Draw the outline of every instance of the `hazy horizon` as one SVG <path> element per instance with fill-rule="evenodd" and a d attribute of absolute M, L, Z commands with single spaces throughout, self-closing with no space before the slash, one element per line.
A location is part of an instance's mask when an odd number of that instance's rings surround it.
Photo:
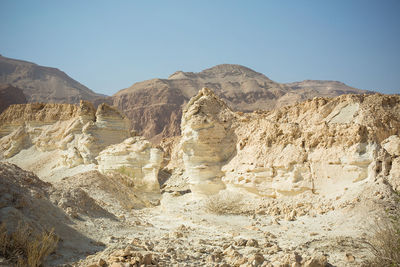
<path fill-rule="evenodd" d="M 272 80 L 283 83 L 307 80 L 333 80 L 343 82 L 352 87 L 386 93 L 400 93 L 400 16 L 400 1 L 337 1 L 333 2 L 309 1 L 305 2 L 257 1 L 246 3 L 237 1 L 199 2 L 171 1 L 166 2 L 90 1 L 81 2 L 25 1 L 3 0 L 0 4 L 1 21 L 0 26 L 0 54 L 6 57 L 29 61 L 46 66 L 59 68 L 73 78 L 96 92 L 110 95 L 137 82 L 153 78 L 166 78 L 176 71 L 198 72 L 219 64 L 239 64 L 250 68 L 265 75 Z"/>

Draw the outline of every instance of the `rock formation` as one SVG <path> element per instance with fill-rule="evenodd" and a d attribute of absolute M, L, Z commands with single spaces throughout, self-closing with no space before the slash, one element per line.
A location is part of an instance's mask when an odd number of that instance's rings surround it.
<path fill-rule="evenodd" d="M 379 176 L 388 177 L 398 176 L 397 158 L 400 129 L 400 97 L 381 95 L 346 95 L 331 99 L 327 98 L 315 98 L 299 104 L 270 111 L 247 114 L 233 113 L 207 89 L 203 89 L 199 94 L 190 101 L 183 114 L 181 142 L 186 173 L 190 181 L 200 183 L 192 190 L 204 193 L 214 194 L 218 189 L 207 189 L 208 183 L 223 184 L 229 187 L 242 188 L 262 196 L 276 197 L 299 194 L 307 190 L 332 197 L 365 180 L 372 180 Z"/>
<path fill-rule="evenodd" d="M 142 137 L 131 136 L 127 119 L 117 110 L 105 104 L 100 104 L 96 110 L 90 103 L 82 101 L 79 106 L 67 104 L 38 104 L 12 105 L 0 115 L 0 223 L 5 222 L 7 227 L 0 226 L 0 236 L 22 222 L 41 232 L 51 229 L 61 238 L 56 251 L 48 257 L 46 265 L 53 266 L 72 265 L 76 266 L 175 265 L 212 266 L 363 266 L 372 254 L 358 242 L 374 237 L 370 228 L 365 229 L 376 217 L 383 222 L 383 210 L 395 215 L 399 201 L 396 192 L 400 187 L 400 117 L 400 96 L 376 95 L 348 95 L 332 98 L 318 98 L 270 111 L 257 111 L 250 113 L 234 112 L 212 90 L 204 88 L 189 101 L 182 114 L 182 136 L 163 140 L 161 146 L 165 152 Z M 12 264 L 15 258 L 2 255 L 0 250 L 0 265 L 4 262 Z M 27 172 L 12 163 L 31 171 Z"/>
<path fill-rule="evenodd" d="M 164 137 L 180 135 L 180 121 L 183 106 L 188 102 L 191 97 L 195 96 L 200 88 L 207 87 L 211 89 L 233 110 L 247 112 L 260 109 L 267 110 L 295 103 L 318 96 L 329 97 L 352 93 L 357 94 L 364 93 L 368 91 L 356 89 L 339 82 L 329 81 L 308 81 L 286 84 L 281 84 L 273 81 L 262 74 L 240 65 L 223 64 L 202 71 L 198 73 L 177 71 L 167 79 L 154 79 L 137 83 L 126 89 L 121 90 L 113 96 L 115 106 L 124 112 L 132 122 L 133 130 L 157 143 Z"/>
<path fill-rule="evenodd" d="M 96 112 L 92 104 L 81 100 L 80 106 L 69 104 L 38 104 L 12 105 L 0 115 L 0 120 L 1 124 L 0 131 L 0 145 L 3 158 L 9 158 L 20 152 L 23 149 L 33 146 L 42 151 L 49 151 L 56 150 L 67 151 L 63 154 L 64 162 L 71 167 L 82 163 L 86 164 L 95 163 L 95 156 L 108 145 L 118 143 L 130 136 L 129 127 L 129 121 L 115 109 L 110 107 L 105 104 L 99 106 Z"/>
<path fill-rule="evenodd" d="M 21 89 L 18 88 L 8 84 L 0 84 L 0 114 L 9 106 L 13 104 L 23 104 L 27 102 L 26 98 Z"/>
<path fill-rule="evenodd" d="M 0 83 L 7 83 L 22 89 L 28 102 L 70 103 L 79 103 L 80 100 L 96 101 L 100 98 L 104 98 L 106 96 L 99 94 L 97 94 L 85 86 L 74 80 L 63 72 L 55 68 L 41 66 L 30 62 L 8 58 L 0 56 Z"/>
<path fill-rule="evenodd" d="M 181 146 L 183 153 L 183 159 L 186 170 L 185 175 L 189 177 L 192 192 L 196 192 L 208 194 L 213 194 L 224 188 L 224 184 L 220 181 L 223 174 L 221 168 L 233 154 L 235 150 L 236 138 L 231 125 L 234 118 L 233 112 L 209 89 L 203 88 L 197 95 L 191 99 L 184 111 L 182 121 L 182 133 Z"/>
<path fill-rule="evenodd" d="M 41 177 L 56 177 L 60 178 L 91 170 L 99 170 L 103 172 L 118 171 L 130 177 L 132 185 L 146 191 L 159 192 L 158 174 L 163 158 L 162 150 L 154 147 L 142 137 L 131 137 L 128 119 L 116 109 L 105 104 L 99 105 L 96 111 L 90 102 L 81 101 L 79 106 L 71 104 L 36 104 L 12 105 L 0 115 L 0 158 L 8 160 L 41 175 Z"/>
<path fill-rule="evenodd" d="M 116 170 L 132 178 L 133 183 L 135 187 L 145 191 L 159 191 L 160 186 L 158 180 L 158 174 L 163 158 L 162 150 L 153 147 L 147 140 L 142 137 L 131 137 L 121 143 L 110 146 L 103 150 L 96 159 L 99 165 L 99 171 L 106 172 L 112 170 Z"/>

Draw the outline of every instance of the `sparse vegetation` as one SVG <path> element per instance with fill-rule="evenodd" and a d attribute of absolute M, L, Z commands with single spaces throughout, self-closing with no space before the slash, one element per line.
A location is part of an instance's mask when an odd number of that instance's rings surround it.
<path fill-rule="evenodd" d="M 368 230 L 369 234 L 367 239 L 363 242 L 366 247 L 372 254 L 374 257 L 366 262 L 365 266 L 384 267 L 393 267 L 400 266 L 400 212 L 397 208 L 400 203 L 400 196 L 399 192 L 396 192 L 395 201 L 395 205 L 391 211 L 387 210 L 379 218 L 375 220 L 373 225 L 370 226 Z"/>
<path fill-rule="evenodd" d="M 208 197 L 205 201 L 205 208 L 208 212 L 220 215 L 225 214 L 241 214 L 242 212 L 242 195 L 238 194 L 218 193 L 220 194 L 213 195 Z"/>
<path fill-rule="evenodd" d="M 58 238 L 54 233 L 53 228 L 50 232 L 35 233 L 29 225 L 27 224 L 20 223 L 14 231 L 10 233 L 7 231 L 7 227 L 5 223 L 0 224 L 0 255 L 13 262 L 17 266 L 23 266 L 36 267 L 41 266 L 46 258 L 56 249 L 58 242 Z"/>

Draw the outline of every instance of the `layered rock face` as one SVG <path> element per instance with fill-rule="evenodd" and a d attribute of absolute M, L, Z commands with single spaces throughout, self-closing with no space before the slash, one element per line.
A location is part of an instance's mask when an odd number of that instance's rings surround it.
<path fill-rule="evenodd" d="M 42 151 L 46 151 L 59 150 L 63 151 L 62 156 L 65 164 L 71 167 L 82 163 L 86 164 L 91 163 L 95 163 L 95 156 L 108 145 L 118 143 L 130 136 L 129 127 L 129 121 L 121 114 L 116 110 L 104 104 L 100 105 L 96 112 L 93 105 L 88 102 L 81 101 L 80 106 L 69 104 L 38 104 L 12 105 L 0 115 L 0 145 L 2 153 L 1 157 L 10 158 L 24 149 L 33 146 Z"/>
<path fill-rule="evenodd" d="M 160 149 L 152 147 L 151 143 L 142 137 L 131 137 L 121 143 L 109 146 L 105 150 L 101 151 L 99 155 L 96 159 L 98 162 L 100 171 L 105 172 L 111 170 L 115 170 L 131 177 L 136 188 L 146 191 L 159 191 L 158 174 L 163 158 L 163 153 Z"/>
<path fill-rule="evenodd" d="M 191 181 L 201 181 L 206 186 L 209 180 L 215 183 L 223 183 L 230 188 L 241 188 L 262 196 L 277 197 L 287 195 L 294 195 L 307 191 L 332 196 L 360 183 L 382 177 L 388 178 L 395 187 L 399 176 L 397 158 L 400 129 L 400 97 L 383 95 L 346 95 L 335 98 L 315 98 L 300 104 L 267 112 L 256 112 L 244 115 L 230 113 L 229 122 L 216 115 L 227 110 L 223 104 L 216 105 L 216 99 L 203 96 L 203 89 L 188 105 L 183 115 L 182 130 L 182 145 L 190 144 L 189 148 L 184 149 L 184 158 L 186 173 Z M 223 147 L 231 157 L 221 157 L 218 165 L 219 169 L 218 173 L 204 164 L 202 171 L 192 175 L 194 166 L 202 166 L 203 161 L 206 162 L 207 156 L 200 160 L 193 156 L 198 152 L 204 155 L 202 144 L 211 144 L 203 149 L 214 155 L 220 155 L 219 145 L 224 140 L 234 140 L 238 141 L 224 143 Z M 190 135 L 194 141 L 202 130 L 205 134 L 201 141 L 187 142 Z M 214 130 L 213 125 L 223 125 L 224 131 Z M 209 105 L 216 109 L 210 111 L 203 108 Z M 204 186 L 202 192 L 208 192 Z M 211 190 L 207 193 L 213 193 L 217 190 Z M 209 171 L 214 175 L 206 175 Z M 207 124 L 208 119 L 213 122 Z M 217 133 L 217 138 L 212 137 Z"/>
<path fill-rule="evenodd" d="M 85 86 L 74 80 L 63 72 L 55 68 L 45 67 L 29 62 L 8 58 L 0 56 L 0 83 L 7 83 L 22 89 L 28 102 L 40 102 L 63 103 L 79 103 L 80 100 L 96 101 L 100 98 L 104 98 L 106 96 L 99 94 L 97 94 Z"/>
<path fill-rule="evenodd" d="M 129 184 L 140 190 L 148 192 L 159 192 L 158 174 L 163 158 L 162 150 L 154 147 L 142 137 L 131 137 L 129 120 L 116 109 L 103 103 L 96 110 L 91 103 L 82 100 L 79 106 L 70 104 L 37 104 L 13 105 L 0 115 L 0 159 L 16 163 L 22 167 L 33 171 L 45 179 L 54 180 L 92 170 L 98 170 L 104 173 L 111 171 L 117 171 L 129 177 Z"/>
<path fill-rule="evenodd" d="M 183 108 L 190 98 L 196 95 L 200 88 L 207 87 L 211 89 L 233 110 L 246 112 L 260 109 L 265 110 L 279 107 L 291 104 L 318 96 L 331 97 L 351 93 L 365 93 L 366 91 L 350 87 L 340 82 L 328 81 L 306 81 L 288 84 L 281 84 L 273 81 L 262 74 L 243 66 L 228 64 L 222 64 L 202 71 L 198 73 L 177 71 L 167 79 L 154 79 L 137 83 L 126 89 L 121 90 L 113 96 L 115 106 L 124 112 L 132 122 L 132 126 L 140 134 L 156 142 L 165 137 L 176 136 L 180 134 L 180 120 Z"/>
<path fill-rule="evenodd" d="M 212 194 L 217 192 L 225 187 L 221 180 L 223 173 L 220 169 L 233 154 L 235 150 L 236 138 L 231 124 L 235 115 L 211 90 L 204 88 L 197 95 L 191 99 L 184 111 L 182 121 L 182 133 L 181 146 L 183 153 L 183 159 L 186 170 L 186 174 L 189 178 L 192 192 L 196 192 L 208 194 Z"/>

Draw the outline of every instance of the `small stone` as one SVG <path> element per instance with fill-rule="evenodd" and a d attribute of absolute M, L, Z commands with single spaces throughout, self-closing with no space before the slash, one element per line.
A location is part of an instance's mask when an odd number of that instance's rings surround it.
<path fill-rule="evenodd" d="M 256 214 L 261 215 L 265 215 L 266 213 L 267 212 L 263 209 L 261 209 L 257 211 Z"/>
<path fill-rule="evenodd" d="M 292 210 L 289 214 L 286 214 L 285 219 L 287 221 L 294 221 L 296 218 L 296 214 L 297 216 L 296 210 Z"/>
<path fill-rule="evenodd" d="M 346 257 L 348 262 L 354 262 L 355 261 L 355 257 L 350 253 L 346 253 Z"/>
<path fill-rule="evenodd" d="M 152 264 L 152 254 L 150 253 L 146 254 L 145 254 L 143 258 L 143 264 L 148 265 Z"/>
<path fill-rule="evenodd" d="M 294 259 L 296 263 L 301 263 L 301 262 L 303 259 L 301 255 L 300 255 L 296 252 L 294 252 L 293 257 L 294 255 Z"/>
<path fill-rule="evenodd" d="M 273 220 L 273 224 L 280 225 L 279 219 L 278 218 L 274 218 Z"/>
<path fill-rule="evenodd" d="M 71 208 L 72 207 L 67 207 L 66 210 L 66 212 L 71 218 L 78 219 L 79 217 L 78 213 Z"/>
<path fill-rule="evenodd" d="M 304 267 L 324 267 L 326 266 L 328 262 L 326 257 L 322 255 L 312 257 L 309 261 L 308 259 L 304 264 Z"/>
<path fill-rule="evenodd" d="M 257 247 L 259 246 L 258 241 L 254 239 L 251 239 L 247 241 L 246 246 L 251 247 Z"/>
<path fill-rule="evenodd" d="M 99 259 L 98 264 L 97 265 L 101 267 L 106 267 L 107 266 L 107 262 L 103 259 Z"/>
<path fill-rule="evenodd" d="M 264 261 L 265 260 L 262 254 L 258 253 L 257 253 L 253 255 L 248 259 L 248 262 L 252 264 L 252 266 L 258 266 L 262 265 L 262 264 Z"/>
<path fill-rule="evenodd" d="M 235 245 L 240 246 L 246 246 L 247 242 L 247 240 L 242 238 L 238 239 L 236 242 L 235 240 Z"/>

